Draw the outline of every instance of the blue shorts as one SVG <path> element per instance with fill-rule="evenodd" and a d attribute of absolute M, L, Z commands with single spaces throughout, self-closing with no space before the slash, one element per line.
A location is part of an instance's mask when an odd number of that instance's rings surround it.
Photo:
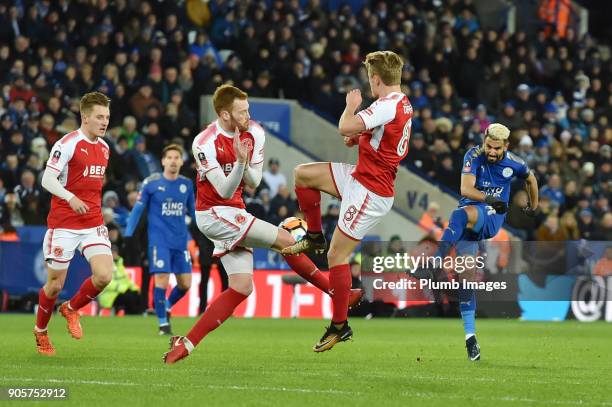
<path fill-rule="evenodd" d="M 191 257 L 189 251 L 172 249 L 161 246 L 151 246 L 149 249 L 149 271 L 151 274 L 158 273 L 171 273 L 178 274 L 191 273 L 192 271 Z"/>
<path fill-rule="evenodd" d="M 477 242 L 489 239 L 497 235 L 505 220 L 505 214 L 497 214 L 492 207 L 483 203 L 480 205 L 470 205 L 476 207 L 479 213 L 478 220 L 471 233 L 465 236 L 465 238 L 457 244 L 457 250 L 458 254 L 463 255 L 471 254 L 476 255 L 478 248 Z"/>

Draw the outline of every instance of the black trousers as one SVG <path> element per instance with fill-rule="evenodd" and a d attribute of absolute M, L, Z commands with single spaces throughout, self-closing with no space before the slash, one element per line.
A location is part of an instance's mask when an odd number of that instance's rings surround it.
<path fill-rule="evenodd" d="M 203 313 L 206 309 L 208 299 L 207 292 L 211 268 L 213 264 L 217 264 L 222 284 L 222 290 L 226 290 L 228 287 L 228 279 L 227 274 L 220 259 L 212 256 L 214 248 L 214 244 L 202 234 L 198 233 L 195 241 L 199 248 L 199 259 L 201 270 L 201 278 L 199 288 L 200 299 L 199 314 Z"/>
<path fill-rule="evenodd" d="M 118 295 L 113 304 L 113 308 L 117 311 L 124 310 L 126 314 L 143 314 L 145 307 L 142 301 L 142 298 L 138 292 L 129 290 L 124 293 L 119 295 Z"/>

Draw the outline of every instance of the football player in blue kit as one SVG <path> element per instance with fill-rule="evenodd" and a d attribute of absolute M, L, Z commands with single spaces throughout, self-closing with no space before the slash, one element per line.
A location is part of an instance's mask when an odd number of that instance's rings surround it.
<path fill-rule="evenodd" d="M 192 267 L 190 255 L 187 249 L 189 234 L 186 219 L 187 214 L 195 220 L 194 188 L 191 180 L 179 174 L 183 161 L 184 150 L 180 145 L 170 144 L 163 149 L 161 162 L 164 169 L 162 174 L 156 173 L 145 179 L 137 202 L 129 215 L 125 236 L 132 237 L 144 209 L 148 207 L 148 241 L 149 271 L 155 276 L 154 305 L 159 322 L 159 335 L 171 335 L 171 328 L 169 318 L 171 309 L 187 292 L 191 286 L 191 277 Z M 175 273 L 177 284 L 166 299 L 166 295 L 170 273 Z"/>
<path fill-rule="evenodd" d="M 538 206 L 538 187 L 536 178 L 522 159 L 508 150 L 510 131 L 506 126 L 493 122 L 485 131 L 483 145 L 474 147 L 467 151 L 464 157 L 461 180 L 461 196 L 458 208 L 452 212 L 448 225 L 443 234 L 437 255 L 445 257 L 454 246 L 458 256 L 475 256 L 478 249 L 478 242 L 492 238 L 497 234 L 505 220 L 510 194 L 510 187 L 515 177 L 524 180 L 530 203 L 523 210 L 528 216 L 533 216 Z M 475 315 L 476 307 L 475 290 L 460 288 L 458 293 L 461 315 L 463 320 L 468 358 L 473 361 L 480 359 L 480 349 L 475 334 Z M 464 279 L 469 280 L 468 274 Z"/>

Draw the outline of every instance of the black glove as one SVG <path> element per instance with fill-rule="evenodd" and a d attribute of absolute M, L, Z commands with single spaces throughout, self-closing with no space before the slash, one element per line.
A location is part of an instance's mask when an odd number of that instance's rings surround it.
<path fill-rule="evenodd" d="M 508 208 L 506 203 L 492 196 L 487 195 L 485 199 L 485 202 L 489 205 L 495 210 L 497 214 L 503 214 L 507 212 Z"/>
<path fill-rule="evenodd" d="M 526 208 L 522 208 L 523 213 L 527 216 L 532 218 L 536 216 L 536 209 L 534 209 L 530 207 L 524 207 Z"/>

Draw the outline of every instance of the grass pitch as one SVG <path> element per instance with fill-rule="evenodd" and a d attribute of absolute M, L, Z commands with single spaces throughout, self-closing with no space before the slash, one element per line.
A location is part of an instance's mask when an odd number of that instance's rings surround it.
<path fill-rule="evenodd" d="M 339 344 L 331 351 L 316 355 L 310 348 L 322 334 L 325 322 L 320 320 L 257 320 L 232 319 L 208 336 L 190 357 L 172 366 L 164 366 L 161 359 L 168 346 L 168 337 L 157 337 L 156 321 L 153 317 L 82 318 L 84 337 L 79 341 L 72 339 L 67 332 L 64 319 L 56 313 L 50 323 L 50 336 L 57 350 L 55 357 L 44 357 L 36 354 L 33 333 L 34 315 L 0 314 L 0 386 L 43 387 L 68 387 L 69 397 L 57 405 L 104 406 L 214 406 L 255 405 L 268 406 L 319 405 L 374 406 L 398 405 L 481 406 L 574 406 L 579 405 L 612 406 L 612 325 L 601 322 L 587 324 L 571 321 L 552 323 L 532 323 L 509 320 L 477 320 L 477 326 L 483 359 L 476 363 L 467 362 L 461 320 L 440 319 L 350 320 L 355 333 L 353 342 Z M 185 334 L 195 319 L 175 318 L 172 323 L 175 333 Z"/>

